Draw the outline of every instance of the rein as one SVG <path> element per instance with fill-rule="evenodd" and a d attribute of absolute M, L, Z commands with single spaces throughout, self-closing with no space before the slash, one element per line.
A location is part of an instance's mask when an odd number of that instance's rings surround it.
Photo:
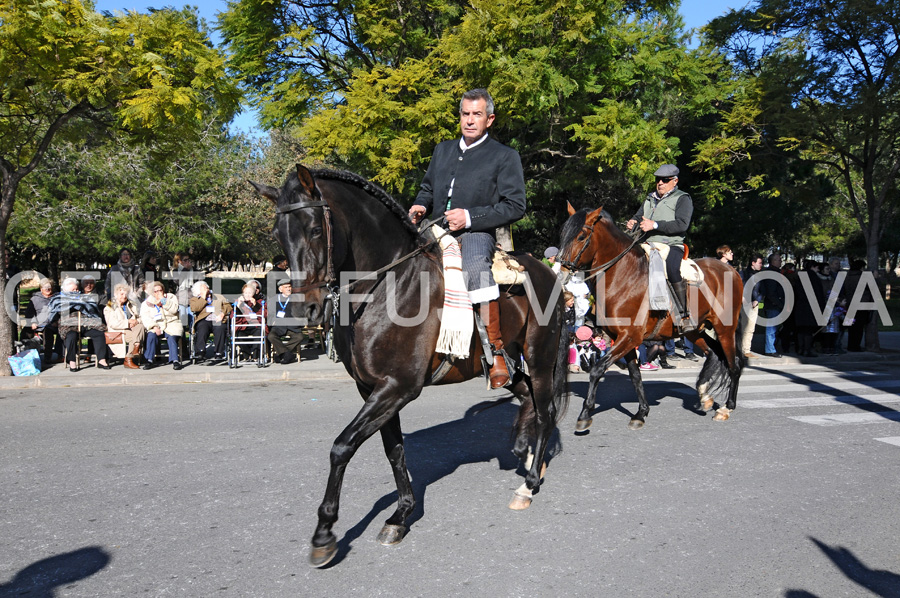
<path fill-rule="evenodd" d="M 292 285 L 291 292 L 304 294 L 311 290 L 333 286 L 336 279 L 334 271 L 333 256 L 333 228 L 330 208 L 325 200 L 297 202 L 275 208 L 277 214 L 284 214 L 307 208 L 322 207 L 324 212 L 324 216 L 327 244 L 327 267 L 326 280 L 298 287 Z M 402 263 L 422 253 L 445 236 L 451 232 L 446 230 L 442 235 L 379 269 L 369 273 L 342 286 L 334 289 L 333 294 L 337 294 L 341 292 L 349 292 L 350 288 L 356 283 L 377 278 L 382 274 Z M 442 218 L 437 218 L 425 223 L 421 229 L 426 229 Z"/>
<path fill-rule="evenodd" d="M 620 253 L 615 257 L 603 264 L 595 268 L 591 268 L 588 272 L 594 272 L 582 280 L 586 281 L 601 274 L 610 268 L 623 258 L 634 246 L 638 244 L 641 239 L 645 236 L 643 232 L 639 234 L 635 234 L 631 243 Z"/>

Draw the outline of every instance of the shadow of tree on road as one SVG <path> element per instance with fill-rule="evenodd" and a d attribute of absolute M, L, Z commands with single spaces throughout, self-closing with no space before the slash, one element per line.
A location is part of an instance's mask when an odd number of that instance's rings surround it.
<path fill-rule="evenodd" d="M 872 569 L 867 566 L 849 550 L 843 547 L 832 547 L 814 538 L 809 539 L 834 563 L 847 578 L 883 598 L 900 598 L 900 575 L 889 571 Z M 785 594 L 785 598 L 818 598 L 813 594 L 803 590 L 788 590 Z"/>
<path fill-rule="evenodd" d="M 55 588 L 69 584 L 91 576 L 106 567 L 111 560 L 110 555 L 100 547 L 92 546 L 42 559 L 20 570 L 10 582 L 0 585 L 0 596 L 14 596 L 25 595 L 35 598 L 52 598 L 56 595 Z"/>

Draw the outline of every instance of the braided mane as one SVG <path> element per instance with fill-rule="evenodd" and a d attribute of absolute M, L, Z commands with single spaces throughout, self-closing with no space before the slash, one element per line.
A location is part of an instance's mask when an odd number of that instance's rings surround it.
<path fill-rule="evenodd" d="M 408 217 L 408 212 L 401 207 L 392 196 L 379 186 L 359 175 L 348 171 L 328 170 L 315 170 L 311 172 L 314 178 L 320 178 L 328 180 L 335 180 L 348 183 L 359 188 L 375 198 L 387 208 L 393 215 L 397 217 L 410 234 L 419 242 L 424 241 L 417 228 Z"/>

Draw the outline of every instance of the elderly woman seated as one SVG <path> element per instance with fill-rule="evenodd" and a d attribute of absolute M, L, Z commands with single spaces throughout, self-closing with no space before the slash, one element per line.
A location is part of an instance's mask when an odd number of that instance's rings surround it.
<path fill-rule="evenodd" d="M 203 281 L 196 281 L 191 288 L 190 308 L 194 316 L 194 332 L 193 336 L 195 363 L 201 363 L 205 361 L 206 343 L 210 333 L 213 332 L 214 340 L 215 360 L 223 360 L 225 356 L 226 318 L 232 311 L 232 306 L 224 296 L 212 293 L 207 283 Z"/>
<path fill-rule="evenodd" d="M 239 347 L 242 354 L 246 356 L 255 357 L 259 356 L 258 350 L 264 341 L 266 313 L 264 300 L 258 300 L 259 284 L 252 280 L 243 286 L 241 295 L 234 304 L 235 312 L 235 340 Z M 259 344 L 255 344 L 255 339 L 259 339 Z"/>
<path fill-rule="evenodd" d="M 103 321 L 96 295 L 83 295 L 78 289 L 78 281 L 73 278 L 67 278 L 62 282 L 60 294 L 53 298 L 50 303 L 51 314 L 59 316 L 59 331 L 64 343 L 66 356 L 70 371 L 77 372 L 77 353 L 79 349 L 79 334 L 92 340 L 98 359 L 98 369 L 112 369 L 106 360 L 107 347 L 104 334 L 106 327 Z"/>
<path fill-rule="evenodd" d="M 130 352 L 124 357 L 124 367 L 132 369 L 138 369 L 138 365 L 133 361 L 139 357 L 146 335 L 146 330 L 140 320 L 140 314 L 138 305 L 128 298 L 132 290 L 129 284 L 122 283 L 115 285 L 113 297 L 107 304 L 104 310 L 108 333 L 120 333 L 127 347 L 130 346 Z"/>
<path fill-rule="evenodd" d="M 179 340 L 183 333 L 183 327 L 179 317 L 178 302 L 176 296 L 171 293 L 166 293 L 162 282 L 155 281 L 148 284 L 150 293 L 146 300 L 142 302 L 140 310 L 140 320 L 147 332 L 146 348 L 144 352 L 145 362 L 141 369 L 149 370 L 154 367 L 154 363 L 160 336 L 164 336 L 168 344 L 169 352 L 168 362 L 172 364 L 175 371 L 183 368 L 179 355 Z"/>

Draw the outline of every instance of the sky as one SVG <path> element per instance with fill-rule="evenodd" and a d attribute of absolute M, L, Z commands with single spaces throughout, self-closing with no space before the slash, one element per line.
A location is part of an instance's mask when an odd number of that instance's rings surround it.
<path fill-rule="evenodd" d="M 739 9 L 745 6 L 750 0 L 682 0 L 680 10 L 687 28 L 694 28 L 702 26 L 711 20 L 726 13 L 731 9 Z M 96 10 L 101 11 L 122 11 L 135 10 L 139 12 L 146 12 L 148 7 L 184 6 L 173 0 L 96 0 Z M 201 17 L 206 20 L 210 29 L 216 25 L 217 13 L 227 10 L 227 0 L 195 0 L 189 4 L 196 6 Z M 257 134 L 256 112 L 246 110 L 237 116 L 232 124 L 235 129 L 252 134 Z M 213 32 L 213 43 L 220 43 L 218 36 Z"/>

